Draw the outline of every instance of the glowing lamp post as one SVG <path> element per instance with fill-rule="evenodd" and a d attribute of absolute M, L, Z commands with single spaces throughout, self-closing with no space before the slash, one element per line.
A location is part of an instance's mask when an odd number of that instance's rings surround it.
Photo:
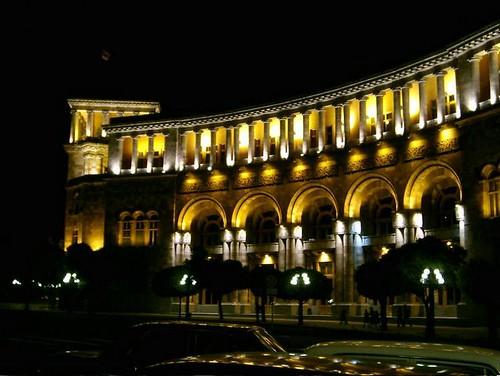
<path fill-rule="evenodd" d="M 188 319 L 190 318 L 189 306 L 189 302 L 190 296 L 196 289 L 197 282 L 192 274 L 184 273 L 181 278 L 179 282 L 180 291 L 181 290 L 182 290 L 186 296 L 186 305 L 185 318 Z M 181 296 L 179 296 L 179 315 L 180 317 L 181 303 Z"/>
<path fill-rule="evenodd" d="M 434 300 L 434 293 L 435 289 L 442 285 L 444 285 L 445 281 L 440 270 L 436 268 L 431 272 L 430 268 L 425 268 L 421 275 L 420 281 L 424 288 L 423 297 L 424 295 L 424 304 L 426 308 L 427 312 L 426 333 L 426 337 L 435 337 L 434 316 L 435 303 Z"/>
<path fill-rule="evenodd" d="M 311 283 L 309 276 L 306 271 L 301 273 L 297 273 L 293 275 L 290 281 L 290 285 L 297 290 L 297 293 L 299 304 L 298 321 L 298 325 L 303 325 L 303 304 L 305 297 L 307 294 L 305 291 Z"/>

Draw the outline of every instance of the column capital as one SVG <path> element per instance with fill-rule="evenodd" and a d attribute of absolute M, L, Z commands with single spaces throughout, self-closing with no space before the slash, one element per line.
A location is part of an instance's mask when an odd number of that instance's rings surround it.
<path fill-rule="evenodd" d="M 488 49 L 486 53 L 488 54 L 499 53 L 500 51 L 500 46 L 498 45 L 494 45 L 494 46 L 489 49 Z"/>
<path fill-rule="evenodd" d="M 217 132 L 217 128 L 211 128 L 208 130 L 212 133 L 216 133 Z"/>
<path fill-rule="evenodd" d="M 317 110 L 315 111 L 319 111 L 317 112 L 320 113 L 327 111 L 323 108 L 325 107 L 320 107 L 315 109 Z"/>
<path fill-rule="evenodd" d="M 446 71 L 442 70 L 434 74 L 437 77 L 444 77 L 446 75 Z"/>
<path fill-rule="evenodd" d="M 343 104 L 335 104 L 334 107 L 336 110 L 339 109 L 341 109 L 343 106 Z"/>
<path fill-rule="evenodd" d="M 368 99 L 369 95 L 364 95 L 361 97 L 362 98 L 358 100 L 361 102 L 366 102 Z"/>
<path fill-rule="evenodd" d="M 481 58 L 481 55 L 479 54 L 475 54 L 466 60 L 471 63 L 479 62 Z"/>
<path fill-rule="evenodd" d="M 269 118 L 270 119 L 263 120 L 261 121 L 265 124 L 270 124 L 272 120 Z"/>

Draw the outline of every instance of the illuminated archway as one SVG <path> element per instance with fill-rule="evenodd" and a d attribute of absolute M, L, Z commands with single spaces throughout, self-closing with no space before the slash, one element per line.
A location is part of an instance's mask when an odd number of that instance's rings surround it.
<path fill-rule="evenodd" d="M 351 218 L 359 218 L 362 204 L 370 197 L 381 193 L 391 195 L 395 203 L 395 210 L 398 211 L 398 202 L 395 188 L 390 180 L 386 177 L 377 173 L 369 173 L 357 179 L 351 186 L 346 197 L 344 208 L 344 216 Z"/>
<path fill-rule="evenodd" d="M 304 238 L 309 239 L 328 239 L 333 232 L 333 228 L 332 223 L 333 219 L 337 217 L 338 209 L 337 202 L 332 192 L 326 187 L 320 184 L 308 184 L 297 191 L 291 199 L 287 212 L 287 222 L 294 224 L 301 224 Z"/>
<path fill-rule="evenodd" d="M 458 176 L 450 165 L 442 161 L 435 160 L 437 161 L 428 161 L 421 166 L 413 173 L 408 182 L 405 190 L 404 199 L 404 207 L 407 209 L 421 209 L 422 205 L 422 199 L 425 193 L 431 185 L 438 184 L 448 184 L 453 183 L 458 187 L 459 199 L 462 200 L 462 185 Z"/>
<path fill-rule="evenodd" d="M 455 205 L 462 200 L 462 186 L 459 178 L 451 166 L 444 162 L 440 161 L 430 161 L 425 163 L 416 170 L 409 179 L 405 192 L 404 202 L 405 208 L 420 210 L 422 213 L 424 227 L 428 229 L 447 227 L 458 224 L 455 213 Z"/>
<path fill-rule="evenodd" d="M 224 227 L 228 226 L 227 225 L 227 217 L 224 209 L 220 203 L 211 197 L 202 195 L 190 201 L 184 206 L 179 215 L 178 220 L 177 226 L 179 230 L 185 231 L 189 231 L 191 226 L 192 221 L 198 216 L 211 213 L 211 212 L 216 213 L 221 217 Z"/>
<path fill-rule="evenodd" d="M 289 205 L 287 212 L 287 222 L 294 224 L 299 224 L 303 212 L 306 207 L 309 200 L 318 198 L 319 197 L 323 197 L 329 200 L 333 205 L 336 213 L 338 210 L 338 205 L 336 200 L 333 194 L 326 186 L 319 184 L 308 184 L 297 191 L 292 198 Z"/>
<path fill-rule="evenodd" d="M 261 209 L 265 207 L 269 207 L 275 210 L 277 214 L 279 223 L 277 224 L 282 224 L 282 213 L 281 208 L 277 200 L 270 194 L 264 191 L 255 191 L 247 194 L 239 200 L 234 209 L 231 222 L 234 228 L 244 228 L 247 218 L 253 211 Z"/>

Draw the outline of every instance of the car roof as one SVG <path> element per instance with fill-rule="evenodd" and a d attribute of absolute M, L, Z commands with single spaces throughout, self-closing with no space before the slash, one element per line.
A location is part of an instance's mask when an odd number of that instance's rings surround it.
<path fill-rule="evenodd" d="M 405 376 L 434 374 L 438 371 L 444 374 L 457 374 L 455 373 L 444 373 L 461 369 L 448 365 L 434 365 L 430 368 L 423 367 L 416 369 L 403 362 L 396 364 L 393 359 L 386 361 L 362 360 L 346 357 L 336 359 L 321 357 L 309 356 L 305 354 L 267 353 L 257 353 L 248 352 L 244 353 L 216 354 L 199 355 L 163 362 L 146 368 L 146 375 L 163 374 L 162 371 L 171 371 L 175 374 L 182 374 L 182 370 L 196 369 L 197 374 L 210 374 L 214 370 L 234 367 L 233 370 L 237 370 L 238 375 L 240 370 L 246 369 L 251 372 L 241 372 L 241 374 L 257 374 L 262 375 L 271 370 L 274 375 L 293 374 L 326 374 L 333 373 L 338 374 L 361 375 L 407 375 Z M 461 375 L 471 375 L 471 373 L 457 373 Z"/>
<path fill-rule="evenodd" d="M 326 356 L 340 354 L 359 354 L 380 355 L 443 360 L 462 361 L 487 364 L 494 367 L 500 373 L 500 352 L 495 350 L 478 347 L 452 344 L 429 343 L 423 342 L 409 342 L 366 340 L 350 340 L 348 341 L 338 341 L 324 342 L 313 345 L 305 349 L 306 354 L 318 356 Z"/>
<path fill-rule="evenodd" d="M 251 325 L 231 323 L 207 322 L 188 321 L 178 320 L 173 320 L 171 321 L 157 321 L 145 322 L 134 325 L 135 328 L 139 327 L 148 326 L 182 326 L 196 328 L 227 328 L 232 329 L 253 330 L 257 330 L 261 331 L 265 329 L 256 325 Z"/>

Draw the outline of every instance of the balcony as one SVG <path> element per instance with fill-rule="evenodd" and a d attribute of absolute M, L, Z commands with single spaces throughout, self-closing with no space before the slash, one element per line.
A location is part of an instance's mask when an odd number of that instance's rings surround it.
<path fill-rule="evenodd" d="M 312 239 L 308 239 L 310 240 L 304 241 L 304 250 L 313 251 L 318 251 L 327 249 L 331 249 L 335 248 L 335 240 L 325 239 L 318 240 Z"/>
<path fill-rule="evenodd" d="M 365 246 L 382 246 L 388 244 L 395 244 L 396 241 L 394 232 L 391 234 L 382 235 L 368 236 L 362 236 L 362 245 Z"/>
<path fill-rule="evenodd" d="M 279 251 L 279 247 L 278 242 L 273 242 L 275 243 L 271 243 L 251 244 L 247 244 L 247 252 L 250 253 L 266 253 L 277 252 Z"/>
<path fill-rule="evenodd" d="M 434 236 L 440 239 L 459 239 L 460 235 L 459 234 L 459 230 L 458 225 L 442 228 L 424 229 L 425 236 Z"/>

